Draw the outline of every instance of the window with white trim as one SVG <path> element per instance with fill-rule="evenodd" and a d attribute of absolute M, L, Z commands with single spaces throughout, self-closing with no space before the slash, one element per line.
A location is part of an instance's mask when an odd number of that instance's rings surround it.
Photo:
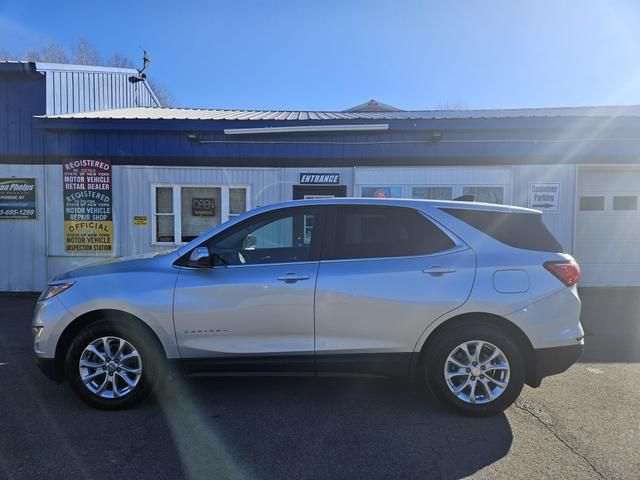
<path fill-rule="evenodd" d="M 464 186 L 462 189 L 462 195 L 470 195 L 474 197 L 474 201 L 479 202 L 499 204 L 504 204 L 504 186 L 488 186 L 482 185 L 480 186 Z"/>
<path fill-rule="evenodd" d="M 179 244 L 188 242 L 226 221 L 245 212 L 248 206 L 248 187 L 244 186 L 175 185 L 154 185 L 152 195 L 153 220 L 152 227 L 152 244 Z"/>
<path fill-rule="evenodd" d="M 411 186 L 411 198 L 418 199 L 447 200 L 453 200 L 453 186 L 433 185 L 431 186 Z"/>

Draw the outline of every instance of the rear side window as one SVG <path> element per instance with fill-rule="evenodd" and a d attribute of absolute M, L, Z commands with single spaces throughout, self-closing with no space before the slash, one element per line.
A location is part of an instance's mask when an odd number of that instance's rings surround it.
<path fill-rule="evenodd" d="M 534 213 L 506 212 L 444 208 L 442 210 L 499 241 L 510 246 L 523 249 L 550 252 L 563 252 L 562 247 L 549 231 L 542 221 L 542 214 Z"/>
<path fill-rule="evenodd" d="M 400 207 L 359 205 L 351 206 L 336 206 L 335 236 L 324 259 L 345 259 L 411 256 L 429 254 L 449 249 L 455 246 L 454 242 L 436 225 L 414 209 Z"/>

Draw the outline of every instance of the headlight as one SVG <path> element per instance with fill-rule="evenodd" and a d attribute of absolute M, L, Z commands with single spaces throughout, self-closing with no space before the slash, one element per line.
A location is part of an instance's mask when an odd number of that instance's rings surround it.
<path fill-rule="evenodd" d="M 50 285 L 43 291 L 38 300 L 38 301 L 45 300 L 49 299 L 61 293 L 69 288 L 73 286 L 74 282 L 69 282 L 61 284 L 54 285 Z"/>

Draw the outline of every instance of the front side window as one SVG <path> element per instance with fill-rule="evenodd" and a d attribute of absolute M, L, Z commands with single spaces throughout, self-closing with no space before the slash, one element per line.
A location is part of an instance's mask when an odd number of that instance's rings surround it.
<path fill-rule="evenodd" d="M 424 255 L 451 249 L 455 244 L 443 231 L 419 212 L 411 208 L 362 205 L 360 206 L 337 206 L 336 211 L 335 237 L 333 247 L 329 249 L 326 259 L 376 258 Z"/>
<path fill-rule="evenodd" d="M 311 260 L 311 248 L 317 234 L 314 226 L 317 225 L 319 211 L 315 208 L 295 208 L 281 212 L 264 214 L 241 223 L 237 226 L 213 239 L 207 244 L 213 265 L 255 265 L 259 264 L 301 262 Z"/>

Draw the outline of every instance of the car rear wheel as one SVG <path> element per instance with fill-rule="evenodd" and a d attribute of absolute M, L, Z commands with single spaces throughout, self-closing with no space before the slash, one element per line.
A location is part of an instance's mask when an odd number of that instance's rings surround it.
<path fill-rule="evenodd" d="M 129 408 L 146 398 L 158 381 L 162 362 L 158 350 L 145 332 L 136 326 L 107 320 L 103 320 L 93 323 L 81 330 L 71 343 L 65 359 L 65 371 L 66 377 L 75 393 L 85 402 L 96 408 L 111 410 Z"/>
<path fill-rule="evenodd" d="M 493 324 L 481 322 L 463 322 L 449 328 L 437 335 L 429 345 L 424 365 L 425 379 L 430 389 L 437 398 L 449 406 L 464 414 L 474 416 L 486 416 L 500 413 L 511 405 L 519 395 L 523 387 L 525 376 L 523 356 L 516 342 L 506 333 L 500 330 Z"/>

